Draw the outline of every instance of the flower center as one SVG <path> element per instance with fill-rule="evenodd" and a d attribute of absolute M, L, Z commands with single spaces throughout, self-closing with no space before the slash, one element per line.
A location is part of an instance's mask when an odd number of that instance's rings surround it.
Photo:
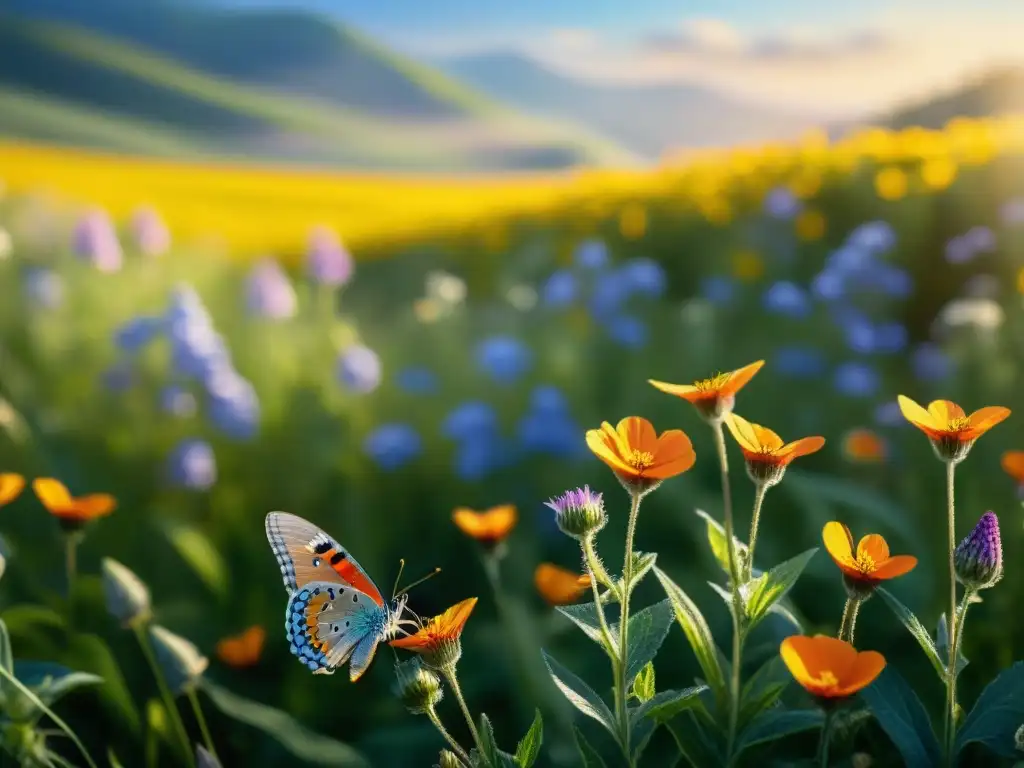
<path fill-rule="evenodd" d="M 855 564 L 856 568 L 861 572 L 865 574 L 871 574 L 878 568 L 875 561 L 869 554 L 861 554 L 856 557 Z"/>
<path fill-rule="evenodd" d="M 953 419 L 950 420 L 948 426 L 949 431 L 956 432 L 966 431 L 971 426 L 970 422 L 970 418 L 965 416 Z"/>
<path fill-rule="evenodd" d="M 654 456 L 650 452 L 633 449 L 628 459 L 628 464 L 638 470 L 642 470 L 650 468 L 654 463 Z"/>
<path fill-rule="evenodd" d="M 699 392 L 716 392 L 722 388 L 728 381 L 730 377 L 730 373 L 718 373 L 712 377 L 695 382 L 694 385 Z"/>
<path fill-rule="evenodd" d="M 824 670 L 820 674 L 814 681 L 817 687 L 824 689 L 833 689 L 838 686 L 838 680 L 832 671 L 828 670 Z"/>

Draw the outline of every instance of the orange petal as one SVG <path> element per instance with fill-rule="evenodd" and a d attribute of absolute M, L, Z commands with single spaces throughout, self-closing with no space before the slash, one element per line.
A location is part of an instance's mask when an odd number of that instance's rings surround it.
<path fill-rule="evenodd" d="M 772 451 L 776 451 L 780 449 L 784 446 L 784 442 L 780 436 L 772 430 L 759 424 L 751 423 L 751 427 L 756 434 L 759 445 Z"/>
<path fill-rule="evenodd" d="M 726 425 L 733 436 L 742 449 L 754 452 L 758 451 L 760 447 L 757 433 L 754 429 L 752 424 L 742 417 L 734 413 L 729 413 L 726 417 L 725 421 Z"/>
<path fill-rule="evenodd" d="M 803 657 L 804 641 L 811 639 L 801 636 L 791 636 L 782 641 L 780 648 L 780 656 L 794 678 L 802 686 L 806 686 L 813 676 L 808 669 Z"/>
<path fill-rule="evenodd" d="M 461 507 L 454 510 L 452 515 L 452 519 L 455 525 L 464 533 L 472 538 L 476 538 L 484 534 L 485 524 L 480 514 L 473 510 L 465 507 Z"/>
<path fill-rule="evenodd" d="M 1010 416 L 1011 412 L 1008 408 L 995 406 L 981 408 L 970 415 L 970 432 L 975 433 L 979 436 Z"/>
<path fill-rule="evenodd" d="M 870 534 L 863 537 L 858 544 L 857 553 L 857 560 L 863 560 L 866 556 L 871 558 L 876 564 L 880 564 L 889 559 L 890 556 L 888 544 L 882 536 L 878 534 Z"/>
<path fill-rule="evenodd" d="M 910 423 L 920 428 L 933 430 L 940 429 L 940 426 L 930 412 L 911 399 L 903 395 L 898 395 L 898 403 L 902 414 Z M 941 427 L 945 427 L 944 423 Z"/>
<path fill-rule="evenodd" d="M 630 449 L 648 452 L 655 454 L 657 450 L 658 436 L 651 422 L 641 417 L 632 416 L 624 418 L 618 423 L 616 430 L 622 443 Z"/>
<path fill-rule="evenodd" d="M 790 636 L 783 644 L 789 643 L 790 653 L 798 656 L 804 668 L 812 678 L 818 678 L 823 671 L 831 671 L 842 681 L 842 675 L 853 665 L 857 653 L 853 646 L 845 641 L 822 635 L 810 636 Z M 783 654 L 783 659 L 791 669 L 789 662 Z"/>
<path fill-rule="evenodd" d="M 491 508 L 485 511 L 484 516 L 488 526 L 492 534 L 503 538 L 513 529 L 517 521 L 517 510 L 516 505 L 499 505 Z"/>
<path fill-rule="evenodd" d="M 785 445 L 779 453 L 780 456 L 786 459 L 787 463 L 796 458 L 817 452 L 825 445 L 825 438 L 818 436 L 812 437 L 806 437 Z"/>
<path fill-rule="evenodd" d="M 0 476 L 0 506 L 6 505 L 15 499 L 21 492 L 25 484 L 24 478 L 20 475 L 12 473 L 2 473 Z"/>
<path fill-rule="evenodd" d="M 887 580 L 901 576 L 912 570 L 917 564 L 917 558 L 909 555 L 898 555 L 890 558 L 884 562 L 871 574 L 871 578 L 877 580 Z"/>
<path fill-rule="evenodd" d="M 886 663 L 884 658 L 880 653 L 873 651 L 865 651 L 856 654 L 854 662 L 839 679 L 839 689 L 836 693 L 840 696 L 850 696 L 869 685 L 877 678 L 884 668 Z"/>
<path fill-rule="evenodd" d="M 437 631 L 453 637 L 460 635 L 479 598 L 474 597 L 464 600 L 448 609 L 435 619 Z"/>
<path fill-rule="evenodd" d="M 79 516 L 85 519 L 91 519 L 109 515 L 116 507 L 116 501 L 113 496 L 106 494 L 91 494 L 74 500 L 73 503 Z"/>
<path fill-rule="evenodd" d="M 1024 451 L 1007 451 L 1002 455 L 1001 464 L 1003 470 L 1019 483 L 1024 483 Z"/>
<path fill-rule="evenodd" d="M 760 360 L 736 370 L 731 373 L 727 382 L 722 388 L 721 393 L 724 395 L 733 395 L 749 382 L 753 377 L 764 365 L 765 360 Z"/>
<path fill-rule="evenodd" d="M 589 430 L 586 434 L 586 443 L 592 452 L 614 471 L 635 474 L 635 469 L 624 462 L 617 451 L 617 437 L 611 438 L 602 430 Z"/>
<path fill-rule="evenodd" d="M 852 535 L 848 527 L 838 521 L 831 521 L 824 526 L 822 534 L 824 544 L 831 557 L 838 563 L 849 561 L 853 559 L 853 540 Z"/>
<path fill-rule="evenodd" d="M 660 479 L 671 477 L 686 471 L 692 467 L 695 461 L 695 453 L 690 440 L 683 430 L 668 430 L 658 438 L 654 465 L 644 474 L 650 477 Z"/>
<path fill-rule="evenodd" d="M 698 388 L 690 384 L 674 384 L 653 380 L 647 382 L 662 392 L 680 397 L 685 397 L 698 392 Z"/>
<path fill-rule="evenodd" d="M 534 583 L 539 594 L 551 605 L 566 605 L 576 601 L 590 585 L 589 577 L 582 577 L 574 572 L 550 563 L 543 563 L 537 566 L 534 575 Z"/>
<path fill-rule="evenodd" d="M 962 408 L 954 402 L 946 400 L 935 400 L 930 403 L 928 407 L 928 411 L 939 428 L 946 428 L 953 420 L 965 418 L 966 415 Z"/>
<path fill-rule="evenodd" d="M 33 481 L 32 487 L 42 504 L 51 512 L 69 507 L 73 500 L 68 490 L 60 481 L 50 478 L 38 478 Z"/>

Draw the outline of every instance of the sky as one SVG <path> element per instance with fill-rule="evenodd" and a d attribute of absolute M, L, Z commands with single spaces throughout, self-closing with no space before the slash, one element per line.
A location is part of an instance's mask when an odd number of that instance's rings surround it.
<path fill-rule="evenodd" d="M 997 65 L 1024 62 L 1019 30 L 1024 29 L 1024 3 L 1010 0 L 865 0 L 843 4 L 807 0 L 379 0 L 219 0 L 235 7 L 307 7 L 334 15 L 401 53 L 425 60 L 499 52 L 525 55 L 560 73 L 598 81 L 642 84 L 676 82 L 700 84 L 746 100 L 843 117 L 864 115 L 952 87 Z"/>

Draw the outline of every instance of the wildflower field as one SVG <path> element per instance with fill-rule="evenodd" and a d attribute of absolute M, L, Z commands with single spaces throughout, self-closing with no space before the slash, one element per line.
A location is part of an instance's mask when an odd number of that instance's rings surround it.
<path fill-rule="evenodd" d="M 266 169 L 180 167 L 38 147 L 0 145 L 0 553 L 0 744 L 10 765 L 620 766 L 713 765 L 999 766 L 1024 762 L 1024 588 L 1014 572 L 1024 551 L 1024 395 L 1024 122 L 1010 118 L 953 122 L 942 131 L 866 131 L 833 143 L 818 135 L 797 144 L 698 154 L 649 171 L 482 180 L 367 177 Z"/>

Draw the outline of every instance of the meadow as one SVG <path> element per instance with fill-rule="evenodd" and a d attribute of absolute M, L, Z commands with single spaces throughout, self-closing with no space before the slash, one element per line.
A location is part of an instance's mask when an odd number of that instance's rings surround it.
<path fill-rule="evenodd" d="M 633 415 L 689 435 L 697 461 L 644 498 L 634 550 L 657 553 L 656 570 L 636 587 L 634 607 L 663 605 L 666 575 L 698 605 L 724 659 L 730 654 L 729 565 L 719 525 L 725 516 L 717 445 L 699 410 L 647 382 L 696 382 L 764 359 L 765 365 L 736 397 L 736 412 L 792 439 L 822 435 L 825 446 L 796 460 L 763 502 L 757 563 L 780 563 L 818 547 L 785 588 L 784 615 L 767 614 L 747 648 L 745 681 L 792 633 L 837 635 L 848 594 L 821 537 L 830 520 L 849 525 L 855 541 L 872 532 L 918 563 L 860 610 L 855 644 L 882 653 L 942 733 L 943 692 L 924 646 L 891 608 L 902 604 L 919 616 L 933 645 L 949 596 L 946 480 L 927 439 L 902 416 L 896 396 L 1010 408 L 1011 417 L 978 440 L 956 472 L 957 542 L 988 509 L 999 515 L 1006 575 L 971 612 L 958 688 L 965 713 L 990 681 L 1024 656 L 1024 626 L 1014 618 L 1024 593 L 1013 573 L 1022 552 L 1019 451 L 1024 323 L 1024 120 L 956 120 L 941 131 L 871 129 L 835 143 L 814 134 L 800 142 L 667 158 L 657 170 L 480 179 L 327 174 L 295 169 L 194 166 L 16 144 L 0 144 L 0 472 L 27 478 L 0 482 L 3 557 L 0 609 L 11 647 L 0 644 L 0 665 L 57 712 L 98 766 L 190 764 L 181 743 L 212 745 L 223 765 L 432 765 L 445 743 L 428 718 L 410 715 L 394 692 L 396 655 L 387 647 L 360 681 L 314 675 L 290 656 L 281 617 L 288 598 L 264 529 L 265 513 L 280 509 L 308 518 L 341 542 L 387 593 L 404 558 L 407 582 L 439 567 L 442 572 L 410 591 L 410 605 L 425 618 L 476 596 L 462 636 L 461 688 L 473 713 L 487 712 L 497 743 L 511 753 L 540 710 L 544 725 L 537 766 L 620 764 L 614 735 L 575 710 L 551 681 L 541 648 L 599 691 L 609 688 L 608 661 L 552 603 L 588 603 L 576 581 L 582 557 L 545 502 L 584 484 L 603 494 L 609 518 L 599 544 L 609 572 L 622 569 L 630 493 L 596 457 L 588 431 Z M 922 765 L 869 685 L 832 736 L 833 765 Z M 38 765 L 88 765 L 77 745 L 4 675 L 2 733 L 7 755 L 35 753 Z M 695 641 L 673 621 L 655 645 L 635 698 L 712 682 Z M 753 740 L 736 765 L 792 765 L 815 757 L 821 720 L 816 714 L 780 740 Z M 968 745 L 960 765 L 1013 764 L 1006 719 L 1024 726 L 1024 701 L 1011 691 L 990 740 Z M 641 765 L 672 765 L 694 717 L 680 710 L 650 734 Z M 736 535 L 746 540 L 755 493 L 734 438 L 726 434 Z M 453 523 L 453 511 L 510 506 L 519 514 L 487 543 Z M 785 670 L 776 669 L 764 712 L 813 710 L 813 701 Z M 473 741 L 449 688 L 438 710 L 457 743 Z M 75 495 L 110 494 L 77 506 L 31 481 L 56 477 Z M 929 761 L 935 756 L 919 719 L 908 726 Z M 184 693 L 170 710 L 162 678 Z"/>

